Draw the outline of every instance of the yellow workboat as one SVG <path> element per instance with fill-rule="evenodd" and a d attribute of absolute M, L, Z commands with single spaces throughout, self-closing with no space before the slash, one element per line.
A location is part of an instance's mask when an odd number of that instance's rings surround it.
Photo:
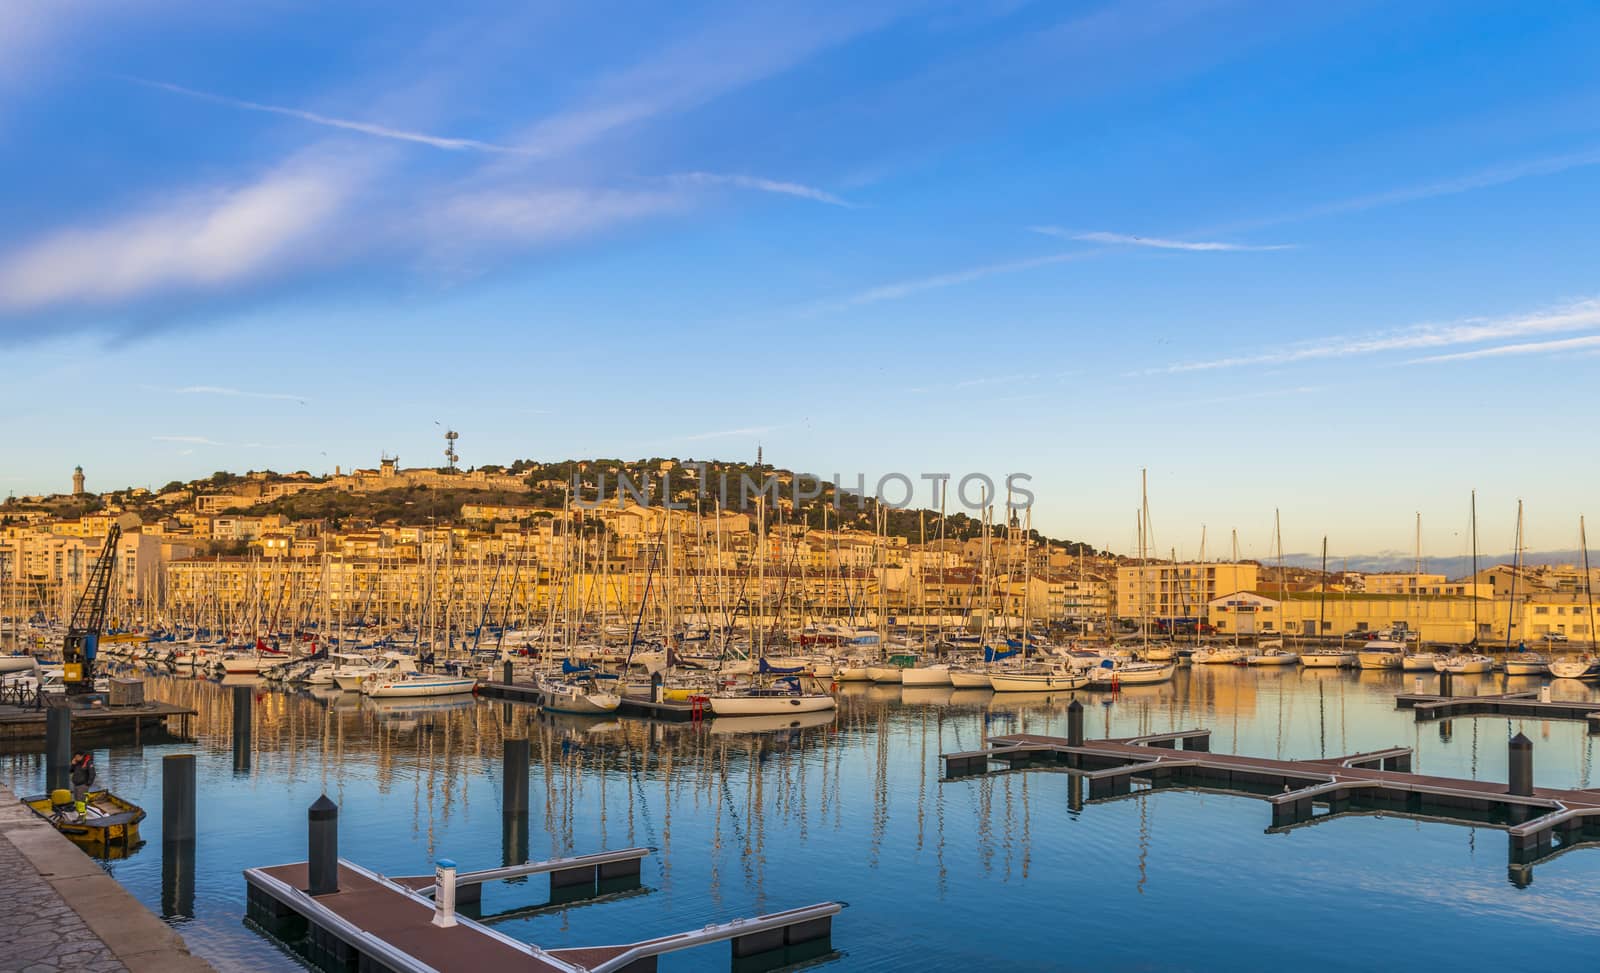
<path fill-rule="evenodd" d="M 49 795 L 25 798 L 22 802 L 64 835 L 93 856 L 104 858 L 125 858 L 140 846 L 139 825 L 145 816 L 145 810 L 104 790 L 89 791 L 84 819 L 79 821 L 70 790 L 60 789 Z"/>

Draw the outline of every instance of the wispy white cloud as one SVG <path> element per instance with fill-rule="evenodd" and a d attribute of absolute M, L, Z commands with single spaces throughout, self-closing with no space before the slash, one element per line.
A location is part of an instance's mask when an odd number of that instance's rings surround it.
<path fill-rule="evenodd" d="M 594 80 L 585 99 L 528 127 L 513 143 L 528 154 L 541 157 L 567 154 L 629 127 L 698 107 L 740 88 L 780 74 L 827 49 L 888 24 L 900 15 L 901 3 L 872 1 L 837 9 L 822 18 L 802 5 L 778 3 L 749 3 L 737 5 L 698 33 L 660 45 L 649 57 L 628 68 Z"/>
<path fill-rule="evenodd" d="M 779 426 L 756 426 L 733 429 L 698 433 L 674 438 L 678 441 L 701 441 L 714 439 L 757 436 L 766 434 L 776 430 Z"/>
<path fill-rule="evenodd" d="M 147 208 L 94 227 L 61 230 L 0 257 L 0 311 L 24 311 L 57 304 L 98 304 L 119 301 L 174 287 L 212 287 L 245 280 L 294 255 L 295 245 L 308 239 L 340 210 L 359 182 L 355 168 L 309 154 L 290 161 L 251 183 L 227 189 L 194 192 L 158 200 Z"/>
<path fill-rule="evenodd" d="M 1177 363 L 1144 371 L 1138 374 L 1181 373 L 1250 366 L 1290 364 L 1387 352 L 1440 348 L 1506 338 L 1580 330 L 1600 326 L 1600 298 L 1589 298 L 1526 314 L 1494 318 L 1471 318 L 1445 324 L 1423 324 L 1398 330 L 1360 335 L 1332 336 L 1261 353 Z"/>
<path fill-rule="evenodd" d="M 224 444 L 205 437 L 188 435 L 155 435 L 151 437 L 152 441 L 214 446 L 223 446 Z"/>
<path fill-rule="evenodd" d="M 1600 334 L 1538 342 L 1517 343 L 1467 351 L 1412 359 L 1406 364 L 1418 364 L 1535 354 L 1546 354 L 1576 350 L 1600 348 Z"/>
<path fill-rule="evenodd" d="M 177 388 L 172 390 L 179 394 L 205 394 L 232 397 L 272 400 L 296 401 L 304 404 L 305 398 L 297 394 L 247 391 L 229 387 L 201 385 L 194 385 Z"/>
<path fill-rule="evenodd" d="M 1192 404 L 1220 404 L 1233 402 L 1285 397 L 1319 393 L 1326 390 L 1322 386 L 1297 386 L 1284 388 L 1265 389 L 1226 395 L 1210 397 L 1194 400 Z"/>
<path fill-rule="evenodd" d="M 335 117 L 295 108 L 266 104 L 198 90 L 166 82 L 130 76 L 128 80 L 144 86 L 239 109 L 288 117 L 316 125 L 381 138 L 425 145 L 451 151 L 467 150 L 496 153 L 515 153 L 523 150 L 478 140 L 435 135 L 368 122 Z"/>
<path fill-rule="evenodd" d="M 1074 232 L 1051 226 L 1037 226 L 1030 228 L 1036 233 L 1073 240 L 1113 245 L 1126 245 L 1185 251 L 1274 251 L 1296 248 L 1293 244 L 1253 245 L 1205 241 L 1189 241 L 1104 232 Z"/>
<path fill-rule="evenodd" d="M 433 228 L 458 238 L 507 240 L 528 244 L 539 244 L 580 237 L 618 225 L 681 209 L 689 203 L 682 192 L 617 190 L 590 188 L 509 187 L 461 193 L 446 200 L 427 217 Z"/>
<path fill-rule="evenodd" d="M 670 180 L 679 184 L 706 186 L 726 186 L 796 197 L 846 208 L 856 208 L 855 204 L 824 190 L 802 184 L 734 174 L 723 174 L 704 172 L 691 172 L 673 175 Z"/>
<path fill-rule="evenodd" d="M 987 264 L 947 273 L 905 280 L 864 290 L 838 301 L 826 302 L 813 306 L 817 310 L 835 310 L 902 298 L 924 292 L 971 282 L 994 276 L 1021 272 L 1048 266 L 1076 261 L 1093 255 L 1096 251 L 1051 254 L 1015 261 Z"/>
<path fill-rule="evenodd" d="M 1526 178 L 1559 174 L 1574 169 L 1600 165 L 1600 148 L 1588 148 L 1579 151 L 1497 165 L 1455 177 L 1336 200 L 1303 209 L 1232 224 L 1222 230 L 1247 230 L 1373 209 L 1433 198 L 1448 196 L 1503 185 Z"/>
<path fill-rule="evenodd" d="M 253 442 L 232 443 L 217 441 L 206 437 L 194 435 L 157 435 L 150 437 L 153 441 L 196 446 L 242 448 L 279 449 L 288 447 L 282 445 Z M 193 451 L 184 451 L 185 455 Z"/>

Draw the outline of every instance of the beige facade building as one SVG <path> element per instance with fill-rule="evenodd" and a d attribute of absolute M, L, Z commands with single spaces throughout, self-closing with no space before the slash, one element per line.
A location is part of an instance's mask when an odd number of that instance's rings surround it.
<path fill-rule="evenodd" d="M 1153 621 L 1205 618 L 1209 604 L 1220 596 L 1234 592 L 1255 590 L 1258 580 L 1258 565 L 1252 562 L 1182 562 L 1124 566 L 1117 568 L 1116 614 L 1123 619 L 1147 618 Z"/>

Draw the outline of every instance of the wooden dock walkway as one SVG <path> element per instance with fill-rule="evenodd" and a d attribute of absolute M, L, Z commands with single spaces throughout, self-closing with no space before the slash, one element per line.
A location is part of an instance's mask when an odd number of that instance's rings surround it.
<path fill-rule="evenodd" d="M 114 735 L 127 735 L 138 739 L 146 730 L 167 728 L 167 719 L 175 716 L 181 720 L 177 736 L 188 738 L 189 718 L 197 714 L 193 709 L 159 701 L 147 701 L 141 704 L 125 706 L 72 707 L 72 729 L 75 736 L 101 738 Z M 37 741 L 42 744 L 46 737 L 48 703 L 45 708 L 22 707 L 5 704 L 0 706 L 0 744 L 15 741 Z"/>
<path fill-rule="evenodd" d="M 310 895 L 310 867 L 304 862 L 245 870 L 249 919 L 267 933 L 298 949 L 317 968 L 404 973 L 462 970 L 494 970 L 500 973 L 644 973 L 656 970 L 658 955 L 727 940 L 739 965 L 788 966 L 831 955 L 832 919 L 846 904 L 829 902 L 629 943 L 550 949 L 516 940 L 464 915 L 454 914 L 453 924 L 440 925 L 434 876 L 388 878 L 341 858 L 337 864 L 337 891 Z M 652 848 L 629 849 L 465 873 L 456 877 L 455 902 L 477 901 L 484 882 L 548 873 L 553 894 L 576 886 L 602 893 L 608 881 L 639 879 L 640 861 Z"/>
<path fill-rule="evenodd" d="M 1532 863 L 1600 839 L 1600 790 L 1532 787 L 1531 743 L 1519 736 L 1526 755 L 1522 785 L 1412 774 L 1412 751 L 1406 747 L 1313 760 L 1283 760 L 1209 752 L 1209 730 L 1198 729 L 1146 737 L 1072 742 L 1067 738 L 1025 734 L 991 737 L 986 749 L 942 755 L 947 781 L 990 773 L 994 763 L 1004 764 L 1008 770 L 1055 769 L 1087 781 L 1090 803 L 1129 796 L 1135 781 L 1162 787 L 1191 788 L 1260 797 L 1272 804 L 1271 831 L 1281 831 L 1343 815 L 1380 812 L 1443 822 L 1500 828 L 1508 831 L 1513 881 L 1530 882 Z M 1514 739 L 1512 778 L 1518 777 Z"/>
<path fill-rule="evenodd" d="M 1481 696 L 1452 696 L 1418 693 L 1402 693 L 1395 696 L 1397 708 L 1414 710 L 1416 722 L 1487 715 L 1498 715 L 1534 719 L 1586 721 L 1588 733 L 1600 733 L 1600 703 L 1589 701 L 1542 701 L 1534 691 Z"/>

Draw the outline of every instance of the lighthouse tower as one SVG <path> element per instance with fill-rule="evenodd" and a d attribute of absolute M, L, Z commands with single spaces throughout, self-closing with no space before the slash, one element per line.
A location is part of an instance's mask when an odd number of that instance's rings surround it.
<path fill-rule="evenodd" d="M 82 496 L 85 492 L 85 477 L 81 465 L 75 467 L 72 477 L 72 495 L 77 496 Z"/>

